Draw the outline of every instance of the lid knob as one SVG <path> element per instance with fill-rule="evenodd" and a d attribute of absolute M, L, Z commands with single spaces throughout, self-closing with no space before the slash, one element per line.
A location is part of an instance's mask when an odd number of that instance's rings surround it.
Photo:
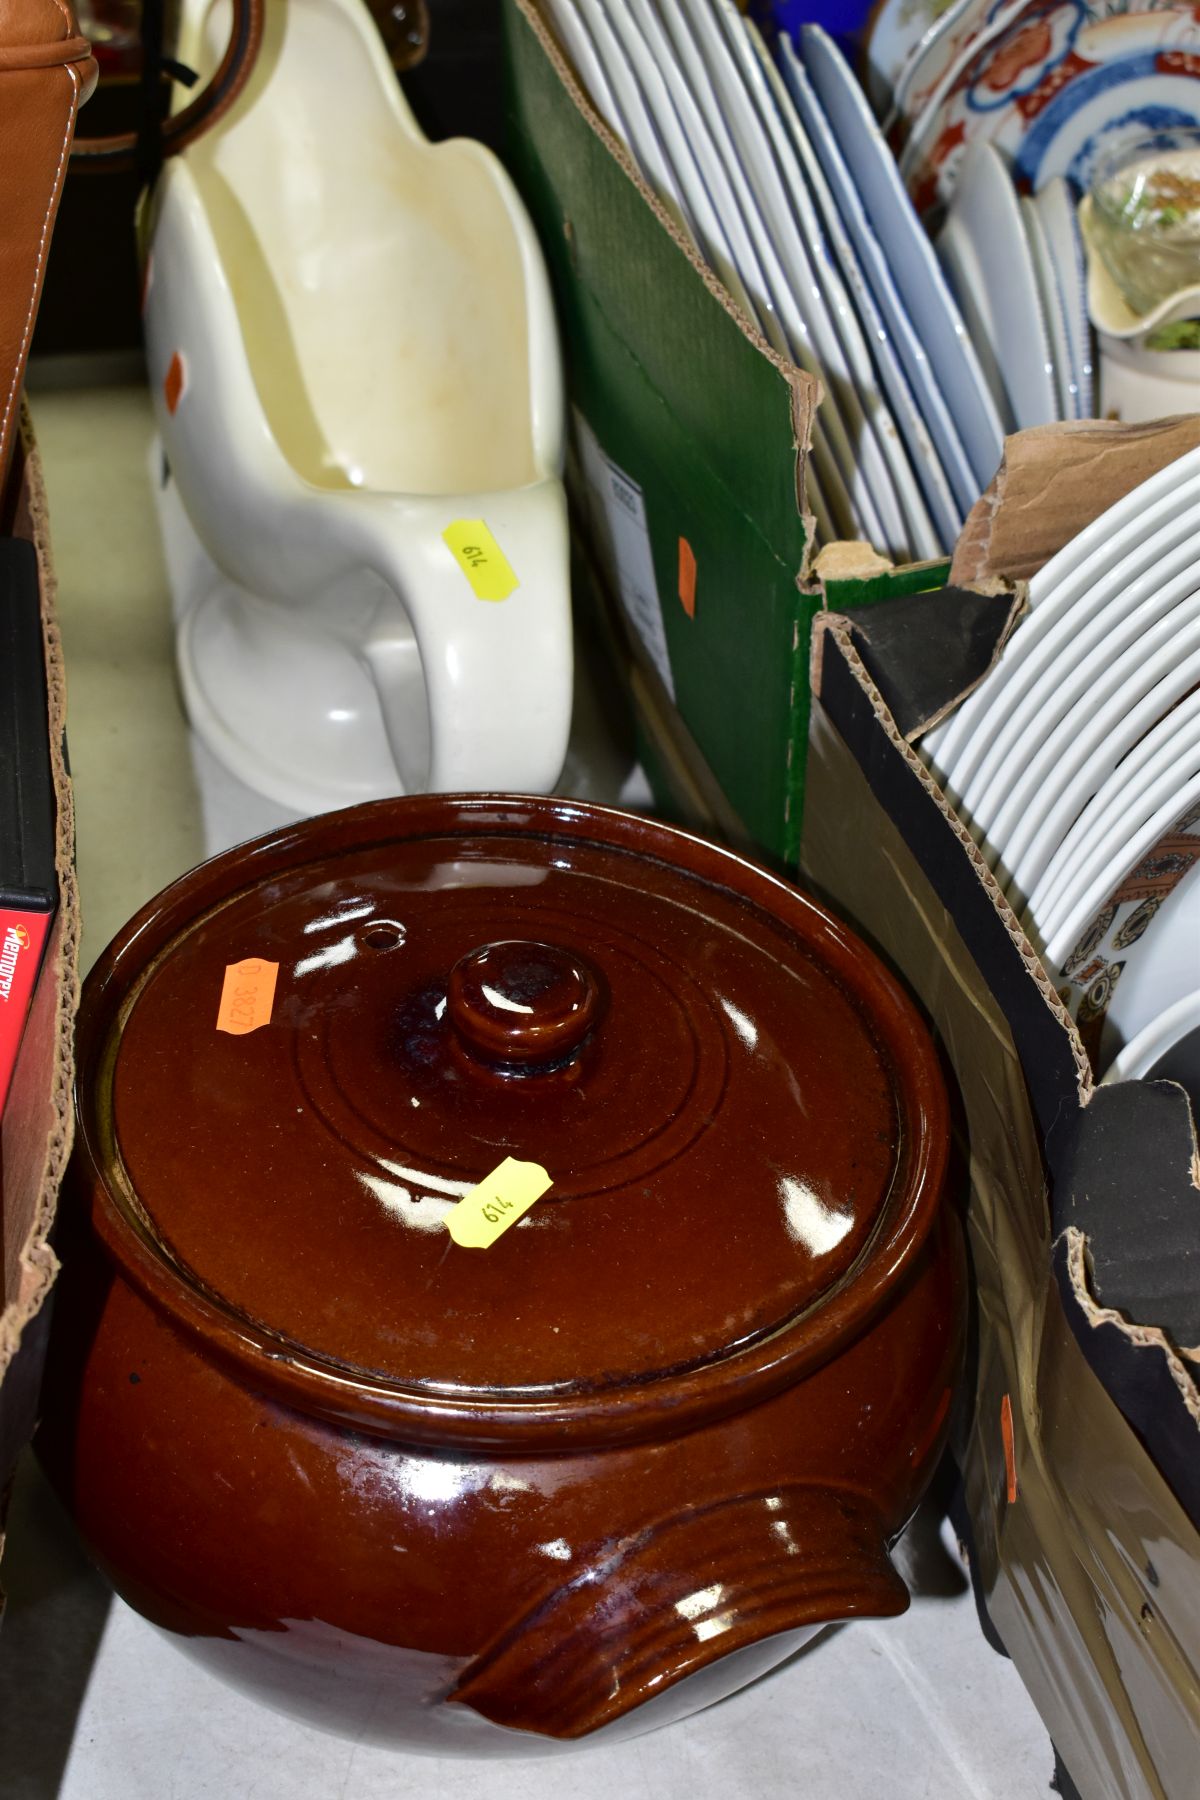
<path fill-rule="evenodd" d="M 541 943 L 511 940 L 488 944 L 463 956 L 451 971 L 448 992 L 448 1014 L 459 1040 L 468 1051 L 487 1062 L 531 1068 L 560 1064 L 580 1046 L 598 1019 L 601 996 L 599 979 L 581 960 L 562 948 Z"/>

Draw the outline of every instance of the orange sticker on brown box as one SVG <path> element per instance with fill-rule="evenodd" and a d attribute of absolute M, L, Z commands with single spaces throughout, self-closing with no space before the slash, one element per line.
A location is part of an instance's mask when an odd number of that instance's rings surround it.
<path fill-rule="evenodd" d="M 250 958 L 226 967 L 217 1021 L 215 1029 L 234 1035 L 244 1035 L 270 1022 L 279 964 L 257 958 Z"/>

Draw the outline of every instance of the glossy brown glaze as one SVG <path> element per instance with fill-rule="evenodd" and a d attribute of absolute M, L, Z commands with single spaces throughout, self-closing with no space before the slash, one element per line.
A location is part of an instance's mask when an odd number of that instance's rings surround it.
<path fill-rule="evenodd" d="M 903 996 L 864 947 L 798 892 L 725 851 L 652 823 L 574 803 L 485 798 L 400 801 L 322 818 L 222 857 L 179 882 L 126 928 L 91 977 L 80 1022 L 80 1138 L 64 1213 L 69 1238 L 42 1451 L 98 1556 L 126 1597 L 247 1688 L 339 1727 L 425 1748 L 518 1751 L 666 1721 L 740 1685 L 826 1619 L 901 1610 L 906 1596 L 885 1555 L 939 1454 L 959 1352 L 962 1268 L 956 1225 L 940 1212 L 947 1114 L 932 1047 Z M 553 1187 L 488 1250 L 459 1247 L 445 1227 L 456 1200 L 507 1156 L 544 1165 Z M 225 968 L 250 957 L 279 964 L 270 1023 L 240 1036 L 214 1030 Z"/>

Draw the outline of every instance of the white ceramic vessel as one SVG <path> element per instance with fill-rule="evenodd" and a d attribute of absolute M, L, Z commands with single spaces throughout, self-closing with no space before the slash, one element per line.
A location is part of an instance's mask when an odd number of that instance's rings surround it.
<path fill-rule="evenodd" d="M 245 94 L 217 128 L 164 170 L 152 204 L 145 312 L 147 357 L 163 446 L 192 530 L 224 580 L 199 594 L 180 626 L 178 653 L 184 693 L 198 731 L 239 778 L 285 805 L 308 812 L 387 792 L 481 788 L 551 789 L 565 754 L 570 719 L 572 662 L 561 377 L 549 287 L 532 227 L 502 167 L 480 144 L 428 145 L 413 121 L 369 15 L 358 0 L 292 0 L 268 8 L 263 50 Z M 221 21 L 192 6 L 184 19 L 193 59 L 220 38 Z M 370 732 L 346 692 L 375 707 Z"/>

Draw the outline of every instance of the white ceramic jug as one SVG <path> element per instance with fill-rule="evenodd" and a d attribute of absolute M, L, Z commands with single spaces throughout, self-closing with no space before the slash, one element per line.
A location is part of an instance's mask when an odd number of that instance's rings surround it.
<path fill-rule="evenodd" d="M 531 225 L 505 172 L 484 146 L 462 139 L 433 147 L 419 132 L 361 0 L 269 0 L 263 49 L 243 97 L 215 130 L 166 167 L 149 203 L 145 314 L 147 353 L 166 465 L 162 514 L 170 567 L 193 571 L 177 643 L 184 694 L 195 728 L 233 773 L 283 804 L 308 812 L 397 791 L 552 788 L 567 748 L 572 675 L 561 377 L 548 281 Z M 200 66 L 227 29 L 218 7 L 186 10 L 182 58 Z"/>

